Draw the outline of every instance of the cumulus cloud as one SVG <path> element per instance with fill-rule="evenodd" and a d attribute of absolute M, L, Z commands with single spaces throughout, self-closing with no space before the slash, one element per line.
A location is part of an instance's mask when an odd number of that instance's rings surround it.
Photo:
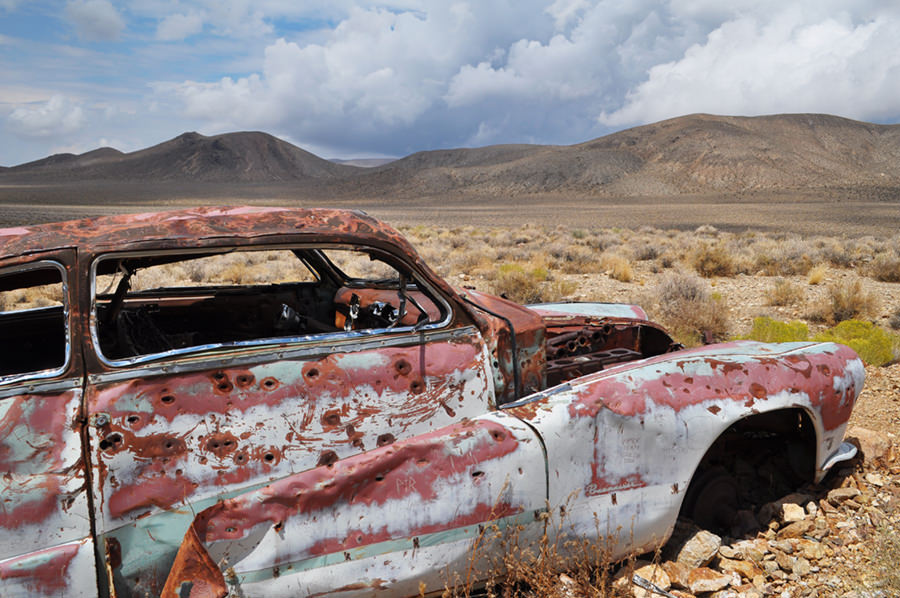
<path fill-rule="evenodd" d="M 73 133 L 82 128 L 85 122 L 85 114 L 81 106 L 64 96 L 56 95 L 45 102 L 34 105 L 19 107 L 12 111 L 8 118 L 8 124 L 11 130 L 18 135 L 28 138 L 43 138 L 58 137 Z"/>
<path fill-rule="evenodd" d="M 106 41 L 118 39 L 125 26 L 125 21 L 109 0 L 70 0 L 66 5 L 65 12 L 66 16 L 75 26 L 79 36 L 85 39 L 93 41 Z"/>
<path fill-rule="evenodd" d="M 756 17 L 745 17 L 727 21 L 711 32 L 703 42 L 692 45 L 679 59 L 652 66 L 646 80 L 629 91 L 621 108 L 599 115 L 602 124 L 619 125 L 658 120 L 692 112 L 706 112 L 750 115 L 784 112 L 824 112 L 869 119 L 897 116 L 900 111 L 900 56 L 895 52 L 896 40 L 900 38 L 900 20 L 883 15 L 866 22 L 854 23 L 849 18 L 806 21 L 797 10 L 785 10 L 767 21 Z"/>
<path fill-rule="evenodd" d="M 179 13 L 169 15 L 162 19 L 157 27 L 156 38 L 165 41 L 172 41 L 181 40 L 201 32 L 203 28 L 203 16 L 195 12 L 185 14 Z"/>

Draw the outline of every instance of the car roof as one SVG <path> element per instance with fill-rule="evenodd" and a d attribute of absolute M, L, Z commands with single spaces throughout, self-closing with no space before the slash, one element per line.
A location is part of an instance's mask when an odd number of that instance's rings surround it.
<path fill-rule="evenodd" d="M 0 259 L 54 249 L 73 248 L 88 254 L 137 246 L 178 247 L 192 246 L 199 240 L 232 239 L 238 242 L 263 237 L 314 237 L 319 240 L 347 241 L 351 239 L 395 246 L 418 262 L 416 253 L 404 238 L 395 230 L 360 211 L 322 208 L 250 207 L 201 207 L 182 210 L 119 215 L 0 229 Z"/>

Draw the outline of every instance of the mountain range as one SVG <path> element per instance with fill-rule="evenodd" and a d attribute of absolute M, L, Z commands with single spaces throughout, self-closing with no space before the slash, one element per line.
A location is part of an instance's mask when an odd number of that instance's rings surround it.
<path fill-rule="evenodd" d="M 900 125 L 880 125 L 820 114 L 791 114 L 751 117 L 694 114 L 637 127 L 575 145 L 504 145 L 418 152 L 394 161 L 329 161 L 263 132 L 240 132 L 209 136 L 189 132 L 155 146 L 127 154 L 106 146 L 80 155 L 62 154 L 0 170 L 0 185 L 73 185 L 93 183 L 126 183 L 150 186 L 157 183 L 230 184 L 238 195 L 242 186 L 277 185 L 299 196 L 332 197 L 440 197 L 452 194 L 481 197 L 535 195 L 577 197 L 656 197 L 690 194 L 730 194 L 797 190 L 850 190 L 870 196 L 900 196 Z"/>

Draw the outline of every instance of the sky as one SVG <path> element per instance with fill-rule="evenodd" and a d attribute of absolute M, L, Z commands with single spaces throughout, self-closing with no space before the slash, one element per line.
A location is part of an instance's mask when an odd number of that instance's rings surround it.
<path fill-rule="evenodd" d="M 395 0 L 0 0 L 0 165 L 9 166 L 63 152 L 82 153 L 105 145 L 127 152 L 157 144 L 190 130 L 206 135 L 245 130 L 266 131 L 325 158 L 399 157 L 421 150 L 509 143 L 573 144 L 633 126 L 697 112 L 734 115 L 815 112 L 886 124 L 900 121 L 900 3 L 886 0 L 666 0 Z"/>

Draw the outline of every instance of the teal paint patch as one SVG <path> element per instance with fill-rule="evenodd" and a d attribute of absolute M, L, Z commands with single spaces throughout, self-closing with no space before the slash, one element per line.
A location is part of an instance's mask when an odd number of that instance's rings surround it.
<path fill-rule="evenodd" d="M 244 572 L 228 576 L 226 580 L 230 585 L 236 585 L 258 583 L 293 573 L 298 573 L 341 563 L 351 560 L 358 560 L 397 552 L 408 551 L 477 538 L 485 526 L 497 527 L 499 532 L 512 527 L 528 525 L 540 520 L 540 515 L 548 511 L 543 508 L 499 519 L 429 534 L 396 540 L 390 540 L 361 547 L 302 560 L 279 564 L 270 568 Z"/>

